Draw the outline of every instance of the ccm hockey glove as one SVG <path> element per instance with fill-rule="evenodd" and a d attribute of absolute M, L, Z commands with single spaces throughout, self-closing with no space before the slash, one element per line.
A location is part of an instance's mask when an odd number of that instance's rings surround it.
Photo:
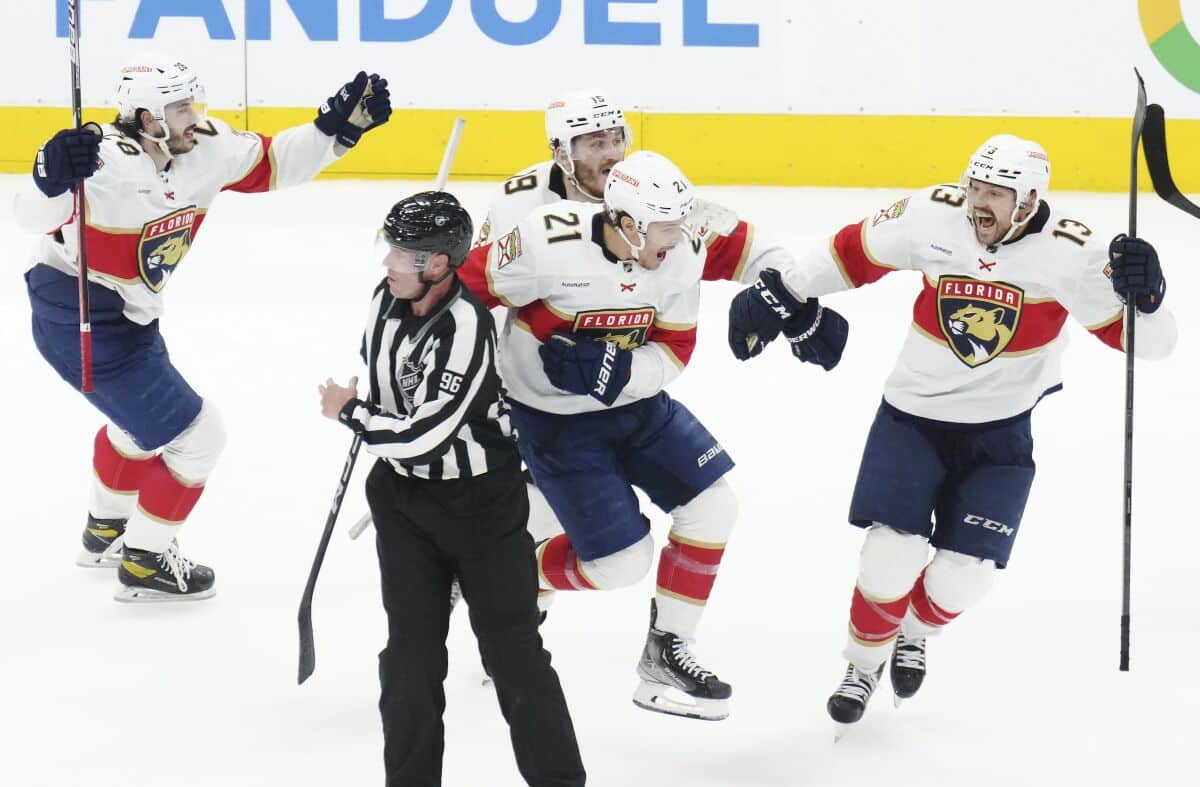
<path fill-rule="evenodd" d="M 52 198 L 74 189 L 75 183 L 94 174 L 99 167 L 99 147 L 102 139 L 100 134 L 93 130 L 93 125 L 89 124 L 80 129 L 65 129 L 58 132 L 38 150 L 33 169 L 33 177 L 38 188 L 48 197 Z"/>
<path fill-rule="evenodd" d="M 786 321 L 801 312 L 805 307 L 805 303 L 791 294 L 783 283 L 781 274 L 776 269 L 764 269 L 754 285 L 741 291 L 732 299 L 729 311 L 728 342 L 734 356 L 740 360 L 746 360 L 759 354 L 768 343 L 778 336 Z"/>
<path fill-rule="evenodd" d="M 351 148 L 357 143 L 365 131 L 387 122 L 391 115 L 390 93 L 387 88 L 388 82 L 377 74 L 368 75 L 361 70 L 352 81 L 345 84 L 339 91 L 320 106 L 314 123 L 323 133 L 334 137 L 344 148 Z"/>
<path fill-rule="evenodd" d="M 612 341 L 595 341 L 583 335 L 555 333 L 538 350 L 549 382 L 559 389 L 581 395 L 589 395 L 608 406 L 613 404 L 628 381 L 631 373 L 632 353 L 619 347 Z"/>
<path fill-rule="evenodd" d="M 790 344 L 793 355 L 802 361 L 817 364 L 827 371 L 835 367 L 840 361 L 848 336 L 848 322 L 838 312 L 820 305 L 816 299 L 809 298 L 799 313 L 783 323 L 783 332 Z"/>
<path fill-rule="evenodd" d="M 1165 297 L 1165 282 L 1156 251 L 1150 243 L 1138 238 L 1131 238 L 1123 234 L 1114 238 L 1109 248 L 1112 288 L 1125 303 L 1132 297 L 1138 312 L 1151 313 L 1157 310 Z"/>

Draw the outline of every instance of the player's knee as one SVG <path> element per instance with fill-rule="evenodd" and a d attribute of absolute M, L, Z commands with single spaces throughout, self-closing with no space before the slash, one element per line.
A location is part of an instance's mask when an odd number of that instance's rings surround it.
<path fill-rule="evenodd" d="M 926 570 L 924 584 L 928 597 L 940 607 L 951 612 L 960 612 L 977 604 L 990 590 L 994 577 L 995 563 L 991 560 L 983 559 L 939 548 Z"/>
<path fill-rule="evenodd" d="M 582 570 L 587 581 L 598 589 L 613 589 L 630 585 L 640 580 L 648 573 L 654 557 L 654 546 L 652 536 L 647 534 L 632 545 L 609 555 L 582 563 Z"/>
<path fill-rule="evenodd" d="M 875 599 L 891 600 L 909 594 L 928 557 L 928 541 L 924 537 L 901 532 L 885 525 L 876 524 L 869 529 L 861 551 L 858 584 L 863 593 Z"/>
<path fill-rule="evenodd" d="M 226 432 L 223 419 L 218 409 L 209 401 L 205 400 L 198 415 L 184 431 L 165 446 L 163 452 L 163 460 L 171 471 L 185 481 L 193 483 L 203 482 L 211 473 L 226 443 Z"/>
<path fill-rule="evenodd" d="M 136 460 L 152 457 L 153 452 L 144 450 L 134 441 L 133 437 L 113 423 L 109 423 L 102 428 L 109 442 L 116 451 L 124 457 Z"/>
<path fill-rule="evenodd" d="M 738 514 L 738 503 L 736 495 L 724 478 L 720 478 L 686 504 L 677 507 L 671 512 L 673 521 L 671 533 L 690 540 L 712 544 L 724 544 L 728 539 Z"/>

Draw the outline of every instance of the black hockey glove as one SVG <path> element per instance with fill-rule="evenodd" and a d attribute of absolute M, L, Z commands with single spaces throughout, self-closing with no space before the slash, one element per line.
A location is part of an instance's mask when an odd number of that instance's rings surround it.
<path fill-rule="evenodd" d="M 778 336 L 785 322 L 805 309 L 805 303 L 794 296 L 783 283 L 779 271 L 765 268 L 754 285 L 741 291 L 732 299 L 729 310 L 728 343 L 735 357 L 744 360 L 757 356 L 768 343 Z"/>
<path fill-rule="evenodd" d="M 1117 295 L 1126 303 L 1132 296 L 1137 311 L 1144 313 L 1152 313 L 1158 309 L 1165 297 L 1165 281 L 1155 249 L 1146 241 L 1120 234 L 1110 242 L 1109 253 L 1112 286 Z"/>
<path fill-rule="evenodd" d="M 789 342 L 793 355 L 802 361 L 817 364 L 827 371 L 835 367 L 840 361 L 848 336 L 848 322 L 835 310 L 820 305 L 816 299 L 809 299 L 802 310 L 783 324 L 783 332 Z"/>
<path fill-rule="evenodd" d="M 391 115 L 390 93 L 387 88 L 388 82 L 377 74 L 368 75 L 360 70 L 352 82 L 345 83 L 339 91 L 320 106 L 314 123 L 323 133 L 335 137 L 336 141 L 344 147 L 351 148 L 358 142 L 364 132 L 387 122 Z"/>
<path fill-rule="evenodd" d="M 538 349 L 549 382 L 559 389 L 581 395 L 589 395 L 608 406 L 613 404 L 631 377 L 632 351 L 621 349 L 612 341 L 596 341 L 580 334 L 556 333 Z"/>
<path fill-rule="evenodd" d="M 76 181 L 90 177 L 99 168 L 99 148 L 102 138 L 93 125 L 89 124 L 80 129 L 65 129 L 58 132 L 38 150 L 33 169 L 33 177 L 38 188 L 48 197 L 56 197 L 74 188 Z"/>

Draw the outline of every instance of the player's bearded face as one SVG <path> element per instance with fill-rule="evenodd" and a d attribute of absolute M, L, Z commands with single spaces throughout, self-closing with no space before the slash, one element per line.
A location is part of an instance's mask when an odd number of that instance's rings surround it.
<path fill-rule="evenodd" d="M 192 99 L 188 98 L 164 106 L 164 112 L 170 133 L 167 143 L 168 148 L 172 154 L 176 155 L 188 152 L 196 146 L 195 128 L 204 116 L 204 105 L 195 103 Z"/>
<path fill-rule="evenodd" d="M 639 261 L 642 266 L 651 270 L 658 268 L 666 257 L 667 253 L 685 239 L 683 219 L 666 222 L 653 222 L 648 225 L 645 238 L 645 245 L 639 254 Z"/>
<path fill-rule="evenodd" d="M 972 221 L 977 239 L 982 244 L 991 245 L 1000 241 L 1011 228 L 1013 211 L 1016 205 L 1016 194 L 1014 190 L 977 180 L 971 179 L 967 186 L 968 214 Z"/>
<path fill-rule="evenodd" d="M 602 195 L 607 177 L 613 166 L 623 160 L 626 153 L 627 144 L 623 127 L 594 132 L 575 138 L 571 144 L 571 152 L 576 180 L 592 195 Z"/>

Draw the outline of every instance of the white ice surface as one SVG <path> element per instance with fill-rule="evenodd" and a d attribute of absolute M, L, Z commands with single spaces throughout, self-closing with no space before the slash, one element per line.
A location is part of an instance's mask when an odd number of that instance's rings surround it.
<path fill-rule="evenodd" d="M 643 642 L 654 575 L 625 591 L 559 597 L 543 632 L 570 702 L 591 785 L 789 785 L 1193 785 L 1196 732 L 1200 529 L 1188 490 L 1196 469 L 1200 274 L 1195 242 L 1200 226 L 1151 195 L 1142 196 L 1140 228 L 1161 252 L 1182 337 L 1173 359 L 1138 365 L 1133 598 L 1133 672 L 1117 672 L 1120 601 L 1123 359 L 1072 324 L 1065 391 L 1047 399 L 1035 412 L 1038 475 L 1012 560 L 988 598 L 930 646 L 930 677 L 919 697 L 894 711 L 885 687 L 859 726 L 836 746 L 823 704 L 844 669 L 840 654 L 861 535 L 844 521 L 863 440 L 908 322 L 917 280 L 909 273 L 827 300 L 851 321 L 851 339 L 841 366 L 832 373 L 798 363 L 779 345 L 754 363 L 738 364 L 725 348 L 725 312 L 734 284 L 706 284 L 698 350 L 671 393 L 694 410 L 734 456 L 741 512 L 695 648 L 702 661 L 735 686 L 733 715 L 722 723 L 702 723 L 647 713 L 631 705 L 635 662 Z M 317 383 L 358 373 L 357 348 L 369 293 L 379 274 L 368 261 L 371 236 L 391 203 L 424 183 L 326 181 L 272 196 L 223 195 L 170 287 L 163 329 L 174 360 L 196 389 L 219 404 L 229 424 L 229 446 L 182 538 L 187 554 L 217 569 L 218 595 L 196 605 L 128 606 L 112 602 L 113 573 L 74 567 L 98 414 L 54 375 L 32 346 L 22 275 L 33 239 L 16 228 L 8 205 L 24 177 L 0 177 L 0 357 L 3 361 L 2 517 L 8 561 L 0 577 L 0 785 L 109 785 L 138 781 L 182 787 L 382 784 L 375 655 L 385 639 L 373 544 L 344 537 L 363 505 L 364 453 L 315 596 L 318 668 L 306 686 L 296 687 L 296 607 L 351 436 L 318 413 Z M 451 626 L 444 784 L 489 787 L 521 784 L 493 692 L 483 687 L 473 639 L 461 610 Z M 767 231 L 809 242 L 902 196 L 898 191 L 704 188 Z M 1127 201 L 1119 195 L 1052 194 L 1051 200 L 1103 234 L 1124 229 Z M 495 184 L 453 183 L 452 187 L 479 217 Z M 667 517 L 649 509 L 660 541 Z"/>

